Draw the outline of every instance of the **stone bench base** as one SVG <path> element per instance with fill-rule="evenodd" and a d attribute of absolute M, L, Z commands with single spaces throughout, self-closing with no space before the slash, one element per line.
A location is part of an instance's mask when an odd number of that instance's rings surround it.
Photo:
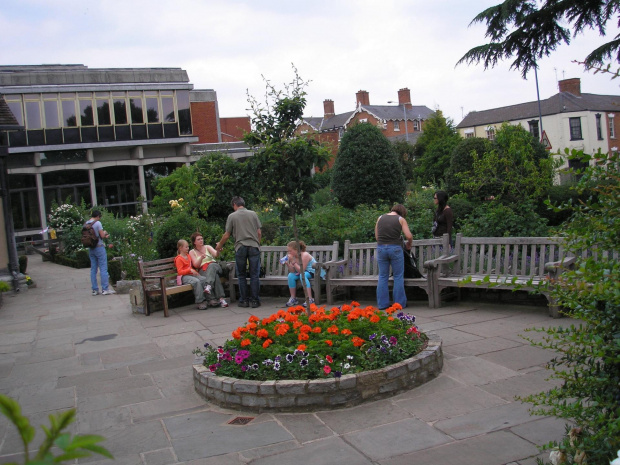
<path fill-rule="evenodd" d="M 421 385 L 434 378 L 440 373 L 443 365 L 442 340 L 434 333 L 427 333 L 429 340 L 426 348 L 414 357 L 380 369 L 317 380 L 298 380 L 256 381 L 217 376 L 211 372 L 203 365 L 193 365 L 194 386 L 197 392 L 207 400 L 225 408 L 262 412 L 268 411 L 287 412 L 301 412 L 354 406 L 363 402 L 385 398 Z"/>

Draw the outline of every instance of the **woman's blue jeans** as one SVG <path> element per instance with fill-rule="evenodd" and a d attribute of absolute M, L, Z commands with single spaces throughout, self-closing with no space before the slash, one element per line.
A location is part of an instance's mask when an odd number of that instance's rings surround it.
<path fill-rule="evenodd" d="M 407 304 L 407 300 L 404 285 L 404 258 L 402 246 L 398 245 L 378 245 L 377 249 L 379 274 L 377 289 L 377 301 L 379 309 L 384 309 L 390 307 L 389 288 L 389 275 L 391 266 L 394 279 L 393 292 L 393 299 L 394 303 L 398 303 L 404 308 Z"/>
<path fill-rule="evenodd" d="M 107 259 L 106 249 L 103 245 L 89 249 L 89 255 L 91 263 L 91 280 L 92 290 L 99 290 L 97 282 L 97 268 L 100 272 L 100 278 L 102 291 L 104 290 L 108 290 L 109 286 L 109 279 Z"/>

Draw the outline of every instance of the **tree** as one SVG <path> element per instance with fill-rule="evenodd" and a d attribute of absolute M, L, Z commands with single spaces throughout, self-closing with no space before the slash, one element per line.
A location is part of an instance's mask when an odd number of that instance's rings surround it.
<path fill-rule="evenodd" d="M 462 187 L 458 175 L 472 172 L 474 161 L 474 154 L 478 157 L 491 150 L 491 141 L 485 138 L 472 137 L 470 138 L 462 139 L 454 148 L 451 154 L 449 166 L 446 177 L 446 188 L 449 194 L 453 195 L 462 191 Z"/>
<path fill-rule="evenodd" d="M 398 156 L 403 168 L 403 173 L 407 181 L 412 181 L 413 179 L 414 160 L 415 146 L 407 141 L 402 141 L 393 142 L 394 149 Z"/>
<path fill-rule="evenodd" d="M 248 94 L 248 100 L 253 112 L 252 122 L 253 130 L 244 136 L 244 142 L 258 150 L 249 162 L 249 167 L 255 174 L 253 178 L 262 194 L 269 199 L 282 198 L 292 217 L 294 235 L 297 239 L 296 215 L 305 209 L 309 209 L 312 204 L 312 195 L 318 187 L 312 178 L 312 172 L 315 167 L 322 168 L 327 165 L 330 156 L 329 151 L 317 141 L 303 136 L 295 135 L 295 130 L 300 122 L 306 105 L 306 93 L 307 81 L 302 80 L 294 66 L 295 78 L 281 90 L 277 89 L 265 78 L 266 90 L 264 105 Z"/>
<path fill-rule="evenodd" d="M 453 121 L 449 118 L 445 118 L 443 114 L 440 110 L 436 110 L 433 116 L 426 120 L 423 127 L 423 132 L 416 143 L 414 156 L 415 160 L 414 176 L 423 183 L 433 183 L 444 178 L 450 162 L 450 158 L 452 151 L 461 139 L 455 128 Z"/>
<path fill-rule="evenodd" d="M 511 125 L 505 122 L 497 132 L 491 149 L 480 156 L 472 151 L 473 163 L 473 169 L 456 175 L 461 182 L 464 190 L 469 196 L 479 200 L 490 197 L 500 200 L 503 204 L 521 203 L 529 199 L 536 200 L 540 199 L 552 184 L 555 164 L 548 156 L 542 145 L 527 131 L 519 125 Z"/>
<path fill-rule="evenodd" d="M 620 12 L 620 2 L 616 0 L 546 0 L 539 8 L 537 0 L 504 0 L 503 2 L 487 9 L 477 15 L 470 24 L 486 22 L 487 30 L 485 36 L 490 39 L 489 43 L 471 49 L 456 63 L 484 63 L 485 69 L 494 67 L 499 61 L 515 57 L 510 68 L 520 70 L 524 79 L 530 70 L 537 67 L 537 61 L 544 56 L 548 56 L 562 43 L 571 44 L 571 27 L 573 38 L 589 29 L 597 30 L 601 36 L 605 36 L 606 26 L 609 20 L 616 17 Z M 586 67 L 603 64 L 604 60 L 609 59 L 620 63 L 620 35 L 616 35 L 612 41 L 605 43 L 591 52 L 584 60 Z"/>
<path fill-rule="evenodd" d="M 401 165 L 391 143 L 377 127 L 369 123 L 363 123 L 355 125 L 346 131 L 342 138 L 339 150 L 333 167 L 332 188 L 339 204 L 347 208 L 352 208 L 361 204 L 373 205 L 384 202 L 391 204 L 403 201 L 406 188 L 406 184 Z"/>

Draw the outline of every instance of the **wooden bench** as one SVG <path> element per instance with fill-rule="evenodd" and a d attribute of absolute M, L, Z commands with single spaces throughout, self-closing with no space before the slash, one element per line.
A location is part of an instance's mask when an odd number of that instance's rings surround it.
<path fill-rule="evenodd" d="M 286 286 L 288 290 L 288 267 L 284 264 L 280 264 L 280 259 L 287 255 L 287 246 L 260 246 L 260 257 L 261 265 L 265 270 L 265 276 L 260 278 L 260 286 Z M 339 242 L 335 241 L 332 245 L 308 245 L 306 251 L 312 255 L 316 260 L 315 270 L 316 270 L 312 287 L 315 303 L 319 306 L 321 298 L 321 280 L 320 276 L 321 270 L 326 263 L 337 259 Z M 236 300 L 236 293 L 235 286 L 240 283 L 236 274 L 236 267 L 233 261 L 230 267 L 230 273 L 228 282 L 230 301 L 233 302 Z M 249 288 L 249 277 L 248 279 L 248 290 Z"/>
<path fill-rule="evenodd" d="M 343 259 L 326 264 L 327 274 L 326 283 L 327 302 L 330 306 L 333 302 L 333 294 L 336 288 L 344 287 L 349 297 L 350 287 L 361 286 L 376 286 L 378 282 L 377 243 L 351 243 L 348 239 L 345 243 Z M 449 254 L 449 237 L 446 233 L 442 238 L 414 240 L 412 249 L 417 259 L 418 266 L 426 261 Z M 425 290 L 429 299 L 429 306 L 434 307 L 432 300 L 434 294 L 427 278 L 405 278 L 405 286 L 412 286 L 421 288 Z M 389 283 L 394 284 L 391 276 Z"/>
<path fill-rule="evenodd" d="M 441 290 L 451 287 L 461 288 L 466 287 L 483 287 L 501 289 L 509 289 L 536 290 L 538 285 L 548 279 L 550 270 L 560 271 L 572 262 L 560 237 L 503 237 L 499 238 L 483 237 L 467 237 L 457 234 L 453 255 L 428 261 L 423 265 L 428 271 L 428 275 L 434 294 L 433 301 L 438 308 L 441 304 Z M 557 317 L 559 312 L 557 307 L 548 294 L 544 294 L 549 302 L 550 316 Z"/>
<path fill-rule="evenodd" d="M 161 297 L 164 310 L 164 317 L 169 317 L 167 297 L 171 295 L 189 291 L 194 291 L 192 285 L 188 284 L 177 286 L 176 283 L 177 270 L 174 261 L 174 257 L 150 261 L 138 261 L 140 277 L 144 292 L 144 305 L 145 315 L 150 315 L 149 302 L 149 297 L 154 295 Z"/>

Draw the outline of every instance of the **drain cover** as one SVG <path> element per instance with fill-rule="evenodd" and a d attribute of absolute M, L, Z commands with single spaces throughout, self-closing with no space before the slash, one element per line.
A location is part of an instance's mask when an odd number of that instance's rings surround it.
<path fill-rule="evenodd" d="M 228 424 L 233 425 L 245 425 L 247 424 L 255 418 L 253 417 L 237 417 L 228 422 Z"/>

